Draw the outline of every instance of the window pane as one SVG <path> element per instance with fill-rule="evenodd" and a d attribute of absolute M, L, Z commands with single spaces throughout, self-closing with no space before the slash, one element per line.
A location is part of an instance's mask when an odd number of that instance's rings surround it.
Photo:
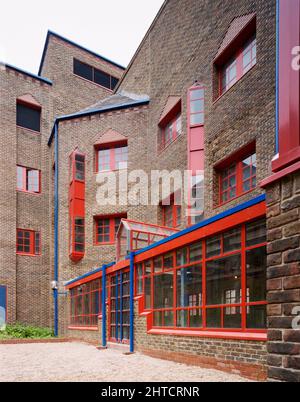
<path fill-rule="evenodd" d="M 176 257 L 176 264 L 177 266 L 181 266 L 187 264 L 188 252 L 188 248 L 182 248 L 184 249 L 177 250 Z"/>
<path fill-rule="evenodd" d="M 74 74 L 75 74 L 84 78 L 88 80 L 93 81 L 93 68 L 90 66 L 75 59 L 74 60 Z"/>
<path fill-rule="evenodd" d="M 31 192 L 39 193 L 40 189 L 40 182 L 39 184 L 40 179 L 40 175 L 39 171 L 35 170 L 27 170 L 27 190 Z"/>
<path fill-rule="evenodd" d="M 195 90 L 191 90 L 191 100 L 202 99 L 204 98 L 204 89 L 199 89 Z"/>
<path fill-rule="evenodd" d="M 196 265 L 196 266 L 183 269 L 177 271 L 177 307 L 198 307 L 202 306 L 202 265 Z"/>
<path fill-rule="evenodd" d="M 94 79 L 95 83 L 96 83 L 106 88 L 110 89 L 111 87 L 110 79 L 110 75 L 107 74 L 99 70 L 95 69 L 94 72 Z"/>
<path fill-rule="evenodd" d="M 267 324 L 266 307 L 265 305 L 261 306 L 252 306 L 248 307 L 247 322 L 247 328 L 252 329 L 265 329 L 267 328 Z"/>
<path fill-rule="evenodd" d="M 221 235 L 217 235 L 219 236 L 212 237 L 206 240 L 206 257 L 209 258 L 214 256 L 218 256 L 221 252 Z"/>
<path fill-rule="evenodd" d="M 145 309 L 150 309 L 152 308 L 151 297 L 151 278 L 147 277 L 146 279 L 145 277 L 145 290 L 144 288 L 145 296 Z"/>
<path fill-rule="evenodd" d="M 37 110 L 28 106 L 23 105 L 18 103 L 17 106 L 17 125 L 21 127 L 27 128 L 35 131 L 40 132 L 40 126 L 41 110 Z"/>
<path fill-rule="evenodd" d="M 163 266 L 163 262 L 162 257 L 159 257 L 154 259 L 154 271 L 155 273 L 162 272 Z"/>
<path fill-rule="evenodd" d="M 198 125 L 204 124 L 204 113 L 198 113 L 200 114 L 195 114 L 191 115 L 191 125 L 196 125 L 200 124 Z"/>
<path fill-rule="evenodd" d="M 202 260 L 202 244 L 200 241 L 199 243 L 195 243 L 193 244 L 189 247 L 190 257 L 190 263 L 200 261 Z"/>
<path fill-rule="evenodd" d="M 226 295 L 228 290 L 234 290 L 239 296 L 241 288 L 241 255 L 236 255 L 225 258 L 209 262 L 207 262 L 206 270 L 207 302 L 208 305 L 217 305 L 226 303 Z"/>
<path fill-rule="evenodd" d="M 170 269 L 174 267 L 174 257 L 173 253 L 169 253 L 169 254 L 164 255 L 163 259 L 164 261 L 164 268 L 166 269 Z"/>
<path fill-rule="evenodd" d="M 246 225 L 246 246 L 248 247 L 267 242 L 266 231 L 266 220 L 264 219 L 262 220 L 256 221 Z"/>
<path fill-rule="evenodd" d="M 204 108 L 204 99 L 201 99 L 191 102 L 191 108 L 190 112 L 193 114 L 196 113 L 203 112 Z"/>
<path fill-rule="evenodd" d="M 231 314 L 228 313 L 224 315 L 224 328 L 228 328 L 228 329 L 232 328 L 233 329 L 237 329 L 241 328 L 242 323 L 241 320 L 241 309 L 238 307 L 232 307 L 231 310 L 232 311 Z"/>
<path fill-rule="evenodd" d="M 17 166 L 17 189 L 20 190 L 25 190 L 25 186 L 24 182 L 23 177 L 24 168 L 23 167 Z"/>
<path fill-rule="evenodd" d="M 223 236 L 223 241 L 224 253 L 229 252 L 236 250 L 239 250 L 241 247 L 241 230 L 242 229 L 238 228 L 226 233 Z"/>
<path fill-rule="evenodd" d="M 111 89 L 114 90 L 117 85 L 119 81 L 117 78 L 113 77 L 111 77 Z"/>
<path fill-rule="evenodd" d="M 167 308 L 172 308 L 173 306 L 173 272 L 169 272 L 171 273 L 155 276 L 154 279 L 154 308 L 156 309 Z"/>
<path fill-rule="evenodd" d="M 221 328 L 221 309 L 206 309 L 206 324 L 207 328 Z"/>
<path fill-rule="evenodd" d="M 261 247 L 263 248 L 254 249 L 247 252 L 247 287 L 249 291 L 250 302 L 262 301 L 266 301 L 266 268 L 267 256 L 266 247 Z"/>

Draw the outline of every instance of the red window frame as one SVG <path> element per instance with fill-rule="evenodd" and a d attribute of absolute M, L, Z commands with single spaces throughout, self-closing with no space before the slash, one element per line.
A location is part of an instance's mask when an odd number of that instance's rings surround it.
<path fill-rule="evenodd" d="M 230 201 L 243 195 L 254 190 L 257 186 L 256 175 L 257 170 L 256 161 L 256 152 L 254 152 L 245 157 L 241 160 L 229 164 L 218 171 L 219 189 L 219 205 L 223 205 Z M 249 175 L 245 173 L 249 170 Z M 250 186 L 245 187 L 246 183 Z M 246 161 L 249 164 L 245 164 Z M 234 193 L 231 192 L 234 190 Z"/>
<path fill-rule="evenodd" d="M 127 142 L 122 142 L 116 144 L 98 147 L 96 147 L 95 165 L 97 173 L 101 172 L 110 171 L 116 171 L 124 169 L 127 169 L 128 163 L 128 146 Z M 100 162 L 100 157 L 102 153 L 104 161 Z M 123 162 L 124 167 L 118 166 Z M 125 166 L 126 163 L 126 168 Z"/>
<path fill-rule="evenodd" d="M 197 85 L 190 88 L 188 92 L 188 100 L 189 104 L 188 104 L 189 126 L 191 128 L 200 126 L 204 126 L 205 122 L 205 87 L 201 85 Z M 197 120 L 197 116 L 200 117 L 200 121 L 193 121 L 195 116 Z"/>
<path fill-rule="evenodd" d="M 136 296 L 143 296 L 144 311 L 151 313 L 152 317 L 152 328 L 157 329 L 200 331 L 225 332 L 265 333 L 267 328 L 253 328 L 248 325 L 247 318 L 252 307 L 267 307 L 267 300 L 251 301 L 247 280 L 247 253 L 251 251 L 266 248 L 267 241 L 254 244 L 247 242 L 247 228 L 254 223 L 262 224 L 265 228 L 265 220 L 260 219 L 236 227 L 219 234 L 220 242 L 219 252 L 212 256 L 207 256 L 207 241 L 212 239 L 216 236 L 206 238 L 197 242 L 156 257 L 152 259 L 136 264 L 135 275 L 135 292 Z M 207 263 L 238 255 L 240 255 L 241 259 L 240 287 L 241 291 L 239 302 L 214 305 L 207 303 L 207 288 L 206 284 L 207 270 Z M 183 269 L 187 269 L 198 266 L 202 275 L 202 284 L 197 295 L 200 303 L 196 304 L 194 299 L 189 299 L 189 307 L 178 307 L 177 300 L 177 272 Z M 166 274 L 173 274 L 173 307 L 155 309 L 154 278 Z M 190 326 L 178 326 L 178 311 L 188 311 L 188 320 L 198 312 L 202 319 L 202 326 L 198 327 Z M 240 231 L 240 246 L 231 251 L 225 251 L 224 246 L 224 236 L 234 230 Z M 221 317 L 221 326 L 212 328 L 206 325 L 207 313 L 209 309 L 216 309 L 220 310 Z M 173 325 L 155 325 L 154 313 L 165 313 L 168 315 L 173 314 Z M 224 317 L 227 315 L 234 315 L 241 314 L 241 326 L 238 328 L 224 327 Z M 147 288 L 151 291 L 148 295 L 146 304 L 146 280 L 148 284 Z M 184 263 L 179 262 L 183 255 Z M 267 254 L 265 250 L 265 259 Z M 192 254 L 196 250 L 196 254 Z"/>
<path fill-rule="evenodd" d="M 79 327 L 93 328 L 98 326 L 98 317 L 102 312 L 102 278 L 89 282 L 88 283 L 74 288 L 70 290 L 70 327 L 74 326 Z M 96 310 L 94 302 L 96 301 L 94 295 L 98 293 L 98 312 L 94 311 Z M 86 300 L 88 302 L 85 304 Z"/>
<path fill-rule="evenodd" d="M 253 67 L 256 65 L 257 57 L 256 35 L 244 43 L 243 47 L 238 49 L 234 56 L 225 63 L 223 65 L 219 70 L 219 97 L 225 93 L 237 82 Z M 248 60 L 248 55 L 250 57 Z"/>
<path fill-rule="evenodd" d="M 182 214 L 181 207 L 180 205 L 170 204 L 172 205 L 162 206 L 163 214 L 163 226 L 173 228 L 178 228 L 181 224 L 181 218 Z"/>
<path fill-rule="evenodd" d="M 34 169 L 17 165 L 17 191 L 24 192 L 32 194 L 40 194 L 41 192 L 41 171 L 37 169 Z M 35 172 L 38 176 L 37 181 L 38 179 L 38 191 L 34 191 L 30 189 L 32 183 L 29 181 L 31 181 L 29 173 L 31 172 Z M 35 182 L 34 185 L 36 184 Z"/>
<path fill-rule="evenodd" d="M 180 113 L 176 115 L 176 117 L 171 120 L 167 123 L 165 123 L 163 127 L 160 128 L 159 150 L 160 151 L 162 151 L 166 148 L 177 139 L 177 138 L 181 136 L 182 132 L 182 118 L 181 111 Z"/>
<path fill-rule="evenodd" d="M 122 219 L 126 219 L 128 215 L 124 214 L 119 215 L 107 216 L 98 216 L 94 218 L 94 245 L 111 245 L 115 244 L 117 231 L 120 223 Z M 107 234 L 103 229 L 103 233 L 100 233 L 99 228 L 100 230 L 100 224 L 102 229 L 108 228 Z M 104 238 L 105 234 L 110 238 L 106 241 Z M 103 241 L 99 240 L 102 236 Z"/>
<path fill-rule="evenodd" d="M 41 237 L 40 232 L 35 231 L 27 229 L 19 229 L 18 227 L 16 234 L 16 253 L 19 255 L 37 256 L 41 255 Z"/>

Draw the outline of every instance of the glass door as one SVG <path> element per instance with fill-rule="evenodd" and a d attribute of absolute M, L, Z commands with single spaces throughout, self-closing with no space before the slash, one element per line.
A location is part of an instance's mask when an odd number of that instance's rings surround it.
<path fill-rule="evenodd" d="M 130 323 L 130 275 L 128 271 L 123 271 L 117 273 L 110 277 L 110 288 L 109 317 L 110 321 L 109 328 L 109 339 L 114 342 L 121 343 L 129 343 Z"/>

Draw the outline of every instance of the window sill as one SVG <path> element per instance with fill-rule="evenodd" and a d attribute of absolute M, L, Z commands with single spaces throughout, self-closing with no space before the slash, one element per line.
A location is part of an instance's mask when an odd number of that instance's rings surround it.
<path fill-rule="evenodd" d="M 178 141 L 179 139 L 183 137 L 183 133 L 181 133 L 178 137 L 171 142 L 165 147 L 163 149 L 159 149 L 157 152 L 158 157 L 159 156 L 164 152 L 172 145 Z"/>
<path fill-rule="evenodd" d="M 92 84 L 97 87 L 107 91 L 108 92 L 112 94 L 113 92 L 114 91 L 101 85 L 93 81 L 91 81 L 74 73 L 73 72 L 73 76 L 78 78 L 88 83 Z"/>
<path fill-rule="evenodd" d="M 39 257 L 42 255 L 40 254 L 33 254 L 23 253 L 17 252 L 16 255 L 28 257 Z"/>
<path fill-rule="evenodd" d="M 28 191 L 22 190 L 17 189 L 17 192 L 20 193 L 31 195 L 33 195 L 37 196 L 41 195 L 41 192 L 37 193 Z"/>
<path fill-rule="evenodd" d="M 226 91 L 221 94 L 213 101 L 212 105 L 214 105 L 222 98 L 227 94 L 232 91 L 232 89 L 236 87 L 236 85 L 244 80 L 244 79 L 248 74 L 250 72 L 258 65 L 256 64 L 253 66 L 239 79 Z"/>
<path fill-rule="evenodd" d="M 123 168 L 119 169 L 103 171 L 95 171 L 94 173 L 95 175 L 109 173 L 116 173 L 121 172 L 128 171 L 128 166 L 127 168 Z"/>
<path fill-rule="evenodd" d="M 95 247 L 108 246 L 115 246 L 115 242 L 109 242 L 107 243 L 95 243 L 94 245 Z"/>
<path fill-rule="evenodd" d="M 16 128 L 17 126 L 17 129 L 25 130 L 35 134 L 41 134 L 41 131 L 36 131 L 25 127 L 19 126 L 17 124 Z"/>
<path fill-rule="evenodd" d="M 234 201 L 257 190 L 258 187 L 255 187 L 255 188 L 241 194 L 240 194 L 233 198 L 223 203 L 221 203 L 217 205 L 216 205 L 212 208 L 215 210 L 224 206 L 225 206 Z"/>
<path fill-rule="evenodd" d="M 237 340 L 254 341 L 259 341 L 263 342 L 267 341 L 267 331 L 257 332 L 228 332 L 222 331 L 201 331 L 197 330 L 195 331 L 191 330 L 169 329 L 160 329 L 152 329 L 148 331 L 148 334 L 155 335 L 169 335 L 174 336 L 197 337 L 204 338 L 227 339 Z"/>
<path fill-rule="evenodd" d="M 98 331 L 98 327 L 83 327 L 69 326 L 68 329 L 69 330 L 87 331 Z"/>

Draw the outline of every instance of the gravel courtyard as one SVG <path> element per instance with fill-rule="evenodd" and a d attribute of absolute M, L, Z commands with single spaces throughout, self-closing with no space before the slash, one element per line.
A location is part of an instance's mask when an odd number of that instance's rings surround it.
<path fill-rule="evenodd" d="M 85 381 L 100 382 L 110 381 L 119 382 L 141 381 L 150 382 L 177 382 L 180 378 L 180 382 L 241 382 L 248 381 L 238 376 L 231 375 L 214 370 L 209 370 L 151 358 L 138 353 L 130 356 L 124 354 L 120 351 L 111 349 L 98 351 L 94 346 L 78 343 L 50 343 L 48 344 L 34 344 L 0 345 L 0 382 L 12 381 L 44 382 L 48 381 L 61 382 L 81 382 Z"/>

